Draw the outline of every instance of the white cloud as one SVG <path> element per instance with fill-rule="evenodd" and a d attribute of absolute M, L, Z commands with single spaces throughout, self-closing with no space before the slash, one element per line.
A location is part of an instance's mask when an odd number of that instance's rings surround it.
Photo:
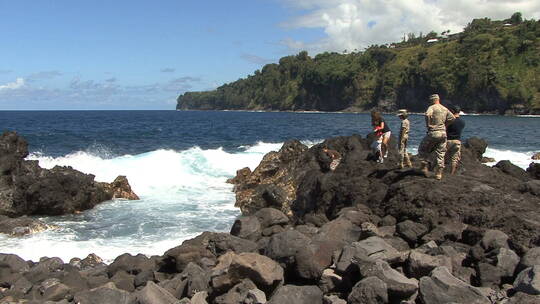
<path fill-rule="evenodd" d="M 312 52 L 331 51 L 337 51 L 361 49 L 370 45 L 401 41 L 403 34 L 435 31 L 439 33 L 446 30 L 453 32 L 460 32 L 472 19 L 487 17 L 493 19 L 503 19 L 508 18 L 515 12 L 519 11 L 523 13 L 524 18 L 540 19 L 540 1 L 536 0 L 279 0 L 288 6 L 299 11 L 302 14 L 282 24 L 289 28 L 320 28 L 324 30 L 326 37 L 315 42 L 308 43 L 287 38 L 281 42 L 292 50 L 307 49 Z"/>
<path fill-rule="evenodd" d="M 23 78 L 17 78 L 15 82 L 8 83 L 3 85 L 0 85 L 0 91 L 5 90 L 13 90 L 18 89 L 24 86 L 25 84 L 25 82 Z"/>

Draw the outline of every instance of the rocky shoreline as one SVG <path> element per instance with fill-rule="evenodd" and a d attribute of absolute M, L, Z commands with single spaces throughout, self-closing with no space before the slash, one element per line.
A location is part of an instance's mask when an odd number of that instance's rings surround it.
<path fill-rule="evenodd" d="M 38 262 L 26 261 L 13 254 L 0 254 L 0 303 L 139 303 L 143 304 L 182 303 L 336 304 L 347 303 L 540 303 L 540 165 L 532 163 L 527 172 L 505 160 L 490 168 L 480 163 L 487 144 L 482 139 L 472 138 L 465 142 L 460 173 L 454 176 L 446 174 L 441 182 L 425 176 L 417 169 L 397 169 L 397 151 L 392 140 L 389 158 L 381 165 L 372 161 L 369 138 L 354 135 L 329 139 L 310 148 L 297 141 L 287 141 L 279 151 L 268 153 L 253 172 L 246 168 L 239 170 L 236 177 L 230 180 L 236 193 L 236 205 L 242 212 L 228 233 L 205 232 L 158 256 L 123 254 L 107 265 L 94 255 L 65 262 L 57 258 L 43 258 Z M 329 169 L 330 159 L 322 150 L 324 146 L 338 151 L 343 157 L 335 172 Z"/>

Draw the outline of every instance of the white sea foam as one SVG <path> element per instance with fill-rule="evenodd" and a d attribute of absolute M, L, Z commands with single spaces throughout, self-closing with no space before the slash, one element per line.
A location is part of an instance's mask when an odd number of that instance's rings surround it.
<path fill-rule="evenodd" d="M 490 163 L 486 163 L 486 165 L 493 165 L 502 160 L 508 160 L 517 166 L 522 167 L 520 168 L 526 169 L 532 161 L 533 162 L 540 163 L 540 161 L 536 160 L 532 160 L 531 158 L 536 151 L 522 152 L 513 151 L 509 150 L 493 149 L 488 147 L 483 156 L 493 158 L 497 161 Z"/>
<path fill-rule="evenodd" d="M 41 167 L 51 168 L 57 165 L 70 166 L 83 172 L 95 175 L 97 181 L 111 182 L 117 175 L 126 175 L 134 191 L 141 197 L 140 201 L 115 200 L 101 204 L 95 208 L 76 215 L 57 217 L 44 217 L 43 220 L 60 228 L 21 238 L 0 237 L 1 252 L 14 253 L 26 259 L 37 260 L 43 256 L 57 256 L 68 262 L 72 257 L 84 257 L 93 252 L 109 262 L 122 253 L 162 254 L 168 249 L 180 245 L 183 240 L 191 238 L 205 231 L 229 231 L 232 223 L 239 214 L 238 208 L 234 207 L 234 196 L 231 185 L 226 183 L 227 179 L 235 175 L 236 170 L 247 166 L 254 170 L 266 153 L 280 148 L 282 144 L 261 142 L 235 153 L 230 153 L 221 149 L 203 149 L 195 147 L 182 151 L 166 150 L 158 150 L 136 155 L 128 155 L 112 158 L 108 155 L 100 155 L 99 151 L 73 153 L 62 157 L 53 158 L 37 153 L 31 154 L 27 159 L 38 160 Z"/>

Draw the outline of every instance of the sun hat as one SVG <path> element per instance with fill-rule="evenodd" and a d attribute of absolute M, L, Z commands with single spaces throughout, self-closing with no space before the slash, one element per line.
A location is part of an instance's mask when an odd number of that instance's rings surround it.
<path fill-rule="evenodd" d="M 429 99 L 431 100 L 440 99 L 438 94 L 434 94 L 430 95 Z"/>
<path fill-rule="evenodd" d="M 408 113 L 406 109 L 399 109 L 396 115 L 396 116 L 407 115 L 408 115 Z"/>

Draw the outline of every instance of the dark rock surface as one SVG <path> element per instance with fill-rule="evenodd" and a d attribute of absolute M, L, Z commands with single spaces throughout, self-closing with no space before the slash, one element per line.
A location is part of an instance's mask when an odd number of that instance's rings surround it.
<path fill-rule="evenodd" d="M 70 167 L 61 167 L 57 166 L 50 170 L 40 168 L 37 162 L 23 159 L 28 155 L 28 143 L 14 132 L 4 132 L 0 138 L 0 214 L 15 217 L 23 215 L 59 215 L 73 213 L 89 209 L 102 202 L 114 198 L 138 199 L 131 189 L 125 177 L 118 177 L 112 184 L 95 182 L 93 175 L 81 173 Z"/>
<path fill-rule="evenodd" d="M 536 180 L 529 173 L 503 162 L 494 168 L 479 163 L 487 144 L 478 138 L 468 140 L 463 152 L 463 168 L 457 176 L 445 175 L 442 182 L 426 177 L 417 169 L 398 170 L 395 147 L 391 146 L 389 159 L 383 164 L 372 162 L 368 139 L 353 136 L 329 139 L 323 144 L 343 155 L 342 161 L 335 171 L 328 170 L 319 144 L 309 149 L 296 141 L 287 142 L 280 151 L 269 153 L 255 171 L 241 170 L 234 179 L 237 203 L 244 215 L 235 222 L 230 233 L 205 232 L 158 256 L 122 254 L 107 266 L 95 254 L 82 259 L 75 258 L 66 264 L 58 258 L 43 258 L 38 262 L 25 261 L 15 255 L 0 253 L 0 301 L 43 303 L 49 300 L 59 303 L 190 303 L 194 304 L 299 303 L 315 304 L 380 303 L 436 304 L 441 303 L 539 303 L 540 237 L 539 210 L 540 198 L 531 190 Z M 13 151 L 24 151 L 25 145 L 19 142 L 13 145 Z"/>

